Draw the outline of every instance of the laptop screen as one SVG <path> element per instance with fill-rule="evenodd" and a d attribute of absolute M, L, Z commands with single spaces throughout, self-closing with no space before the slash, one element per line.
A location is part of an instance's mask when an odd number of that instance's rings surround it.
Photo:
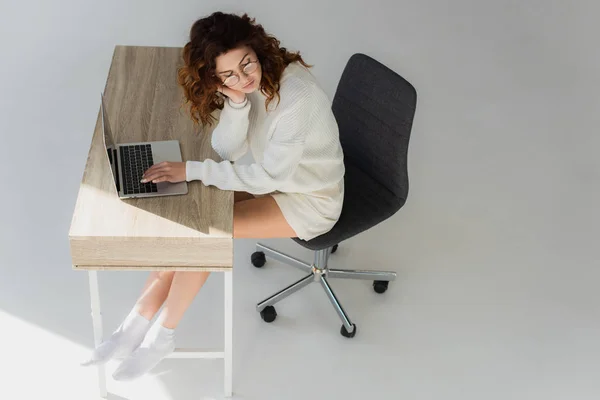
<path fill-rule="evenodd" d="M 115 148 L 114 141 L 112 137 L 112 132 L 108 120 L 104 98 L 103 94 L 101 94 L 101 101 L 102 119 L 104 138 L 105 144 L 108 149 L 110 147 Z"/>
<path fill-rule="evenodd" d="M 118 160 L 117 156 L 116 149 L 112 135 L 105 105 L 103 93 L 101 93 L 101 105 L 103 137 L 103 142 L 108 161 L 109 161 L 111 174 L 114 182 L 117 193 L 119 193 L 120 188 L 119 181 L 117 176 L 118 172 Z"/>

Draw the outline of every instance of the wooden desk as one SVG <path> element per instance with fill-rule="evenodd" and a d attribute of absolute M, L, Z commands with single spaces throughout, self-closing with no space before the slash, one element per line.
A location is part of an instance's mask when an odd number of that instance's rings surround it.
<path fill-rule="evenodd" d="M 189 191 L 186 195 L 139 199 L 120 200 L 114 187 L 102 141 L 101 115 L 99 111 L 69 233 L 73 269 L 89 271 L 93 326 L 96 347 L 102 342 L 102 326 L 97 276 L 97 270 L 172 270 L 217 271 L 225 273 L 225 343 L 223 351 L 204 351 L 176 349 L 171 358 L 225 358 L 225 396 L 232 396 L 232 334 L 233 192 L 205 186 L 200 181 L 188 182 Z M 180 141 L 183 160 L 221 159 L 210 146 L 210 130 L 198 133 L 201 128 L 195 128 L 183 105 L 183 93 L 177 82 L 177 69 L 182 63 L 181 48 L 116 46 L 104 92 L 107 113 L 116 143 L 176 139 Z M 102 365 L 98 369 L 101 397 L 107 397 L 105 370 Z M 98 93 L 98 106 L 100 109 L 100 93 Z"/>

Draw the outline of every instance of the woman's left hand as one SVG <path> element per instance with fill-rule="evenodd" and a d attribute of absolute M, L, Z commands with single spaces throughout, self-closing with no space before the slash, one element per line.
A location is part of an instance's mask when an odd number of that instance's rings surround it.
<path fill-rule="evenodd" d="M 144 172 L 141 182 L 143 183 L 150 182 L 156 183 L 165 181 L 173 183 L 181 182 L 186 180 L 186 162 L 169 162 L 165 161 L 154 165 Z"/>

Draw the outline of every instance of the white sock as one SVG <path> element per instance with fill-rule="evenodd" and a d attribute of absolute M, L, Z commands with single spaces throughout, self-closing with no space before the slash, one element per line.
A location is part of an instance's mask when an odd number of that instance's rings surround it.
<path fill-rule="evenodd" d="M 119 365 L 113 374 L 113 378 L 120 381 L 131 380 L 140 377 L 156 366 L 161 360 L 174 351 L 175 347 L 174 338 L 174 329 L 166 328 L 156 321 L 149 330 L 139 347 Z"/>
<path fill-rule="evenodd" d="M 136 310 L 132 310 L 118 328 L 112 334 L 109 338 L 101 343 L 98 347 L 94 349 L 89 359 L 81 363 L 82 366 L 98 365 L 105 363 L 112 358 L 126 357 L 139 346 L 150 326 L 150 321 L 141 315 Z"/>

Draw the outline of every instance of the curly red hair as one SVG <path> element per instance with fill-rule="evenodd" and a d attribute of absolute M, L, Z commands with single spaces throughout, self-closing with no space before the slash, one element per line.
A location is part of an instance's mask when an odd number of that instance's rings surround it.
<path fill-rule="evenodd" d="M 294 53 L 290 52 L 284 47 L 280 47 L 280 41 L 266 32 L 260 24 L 256 24 L 254 19 L 245 14 L 241 16 L 216 12 L 209 16 L 198 20 L 192 25 L 190 33 L 190 41 L 183 47 L 183 56 L 184 65 L 178 69 L 178 81 L 184 91 L 185 97 L 185 104 L 189 106 L 189 111 L 192 119 L 196 124 L 211 125 L 217 119 L 211 114 L 217 109 L 223 109 L 224 100 L 216 91 L 221 82 L 215 72 L 217 57 L 233 49 L 246 45 L 251 47 L 256 54 L 262 69 L 262 76 L 259 88 L 267 98 L 265 105 L 266 109 L 275 96 L 279 100 L 280 79 L 284 70 L 290 63 L 298 61 L 306 67 L 312 67 L 304 62 L 299 52 Z"/>

